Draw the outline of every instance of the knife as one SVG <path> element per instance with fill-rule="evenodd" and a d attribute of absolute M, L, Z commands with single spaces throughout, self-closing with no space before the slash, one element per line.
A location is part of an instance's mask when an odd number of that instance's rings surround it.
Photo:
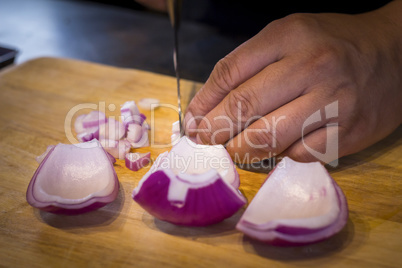
<path fill-rule="evenodd" d="M 171 23 L 173 28 L 174 34 L 174 44 L 173 59 L 176 76 L 177 84 L 178 107 L 179 120 L 180 132 L 180 137 L 184 136 L 184 130 L 182 124 L 182 112 L 181 105 L 180 82 L 180 73 L 179 62 L 178 57 L 179 59 L 178 38 L 178 32 L 180 24 L 180 19 L 182 3 L 182 0 L 167 0 L 168 10 L 169 15 Z"/>

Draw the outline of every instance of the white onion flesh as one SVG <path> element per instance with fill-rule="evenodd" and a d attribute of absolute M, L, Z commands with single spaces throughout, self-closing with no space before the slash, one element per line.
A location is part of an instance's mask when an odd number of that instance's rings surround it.
<path fill-rule="evenodd" d="M 54 212 L 67 211 L 81 211 L 92 208 L 96 208 L 111 202 L 117 197 L 119 185 L 111 160 L 108 155 L 103 149 L 96 139 L 90 142 L 71 145 L 63 144 L 59 144 L 52 148 L 40 165 L 34 175 L 28 187 L 27 194 L 27 201 L 33 206 L 45 210 Z"/>
<path fill-rule="evenodd" d="M 326 170 L 319 162 L 311 163 L 300 163 L 285 157 L 277 166 L 247 208 L 238 224 L 237 229 L 254 238 L 270 243 L 288 245 L 312 243 L 327 238 L 340 231 L 347 222 L 347 206 L 346 199 L 339 187 Z"/>

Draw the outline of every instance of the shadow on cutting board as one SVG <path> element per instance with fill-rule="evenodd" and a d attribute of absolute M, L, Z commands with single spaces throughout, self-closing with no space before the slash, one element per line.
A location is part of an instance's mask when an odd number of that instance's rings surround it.
<path fill-rule="evenodd" d="M 314 260 L 314 264 L 319 264 L 316 260 L 322 260 L 323 264 L 329 265 L 325 258 L 335 254 L 340 251 L 344 254 L 349 255 L 352 251 L 356 251 L 367 239 L 369 230 L 369 225 L 354 212 L 350 212 L 349 219 L 345 227 L 338 233 L 326 240 L 313 244 L 302 246 L 286 247 L 274 246 L 243 236 L 243 246 L 246 252 L 255 253 L 265 258 L 276 260 L 289 262 Z"/>
<path fill-rule="evenodd" d="M 44 222 L 53 227 L 60 229 L 69 230 L 73 230 L 83 228 L 87 228 L 84 230 L 90 230 L 89 227 L 97 227 L 106 226 L 116 220 L 120 213 L 123 207 L 125 200 L 125 194 L 122 186 L 120 182 L 119 194 L 116 199 L 111 203 L 105 206 L 93 211 L 86 213 L 75 215 L 67 215 L 57 214 L 46 212 L 41 210 L 35 215 Z"/>
<path fill-rule="evenodd" d="M 208 237 L 221 236 L 224 234 L 234 233 L 238 232 L 235 227 L 245 209 L 246 208 L 242 208 L 233 215 L 226 219 L 221 222 L 211 225 L 206 226 L 194 227 L 183 226 L 172 224 L 168 222 L 157 219 L 152 216 L 146 212 L 144 212 L 142 221 L 151 229 L 158 230 L 167 234 L 183 237 L 191 237 L 196 240 L 199 237 Z"/>

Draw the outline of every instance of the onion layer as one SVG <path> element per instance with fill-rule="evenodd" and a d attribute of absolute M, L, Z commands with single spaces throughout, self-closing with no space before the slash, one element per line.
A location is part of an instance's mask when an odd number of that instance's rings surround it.
<path fill-rule="evenodd" d="M 133 190 L 133 199 L 152 215 L 160 219 L 179 225 L 202 226 L 219 222 L 232 215 L 245 204 L 246 200 L 237 189 L 239 185 L 239 177 L 232 161 L 223 146 L 211 146 L 195 144 L 184 136 L 170 151 L 159 155 L 154 164 L 141 180 L 138 186 Z"/>
<path fill-rule="evenodd" d="M 26 196 L 28 203 L 32 206 L 49 212 L 71 214 L 86 212 L 103 206 L 115 200 L 118 194 L 119 183 L 110 158 L 97 140 L 93 141 L 74 145 L 58 144 L 49 151 L 34 174 L 28 187 Z"/>
<path fill-rule="evenodd" d="M 276 245 L 302 245 L 320 241 L 338 233 L 345 225 L 348 218 L 348 210 L 346 198 L 340 188 L 320 163 L 300 163 L 285 157 L 276 167 L 247 208 L 236 227 L 236 228 L 252 238 Z"/>
<path fill-rule="evenodd" d="M 192 226 L 203 226 L 217 223 L 231 216 L 243 206 L 246 202 L 245 198 L 235 189 L 219 176 L 215 170 L 211 170 L 205 173 L 196 175 L 176 175 L 169 169 L 155 171 L 145 180 L 141 181 L 139 186 L 133 192 L 133 199 L 152 215 L 161 220 L 167 221 L 174 224 Z"/>

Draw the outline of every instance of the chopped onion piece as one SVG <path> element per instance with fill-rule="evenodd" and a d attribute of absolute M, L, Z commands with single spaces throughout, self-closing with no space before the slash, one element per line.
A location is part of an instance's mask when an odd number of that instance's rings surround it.
<path fill-rule="evenodd" d="M 132 148 L 137 148 L 148 147 L 149 145 L 149 141 L 147 125 L 145 124 L 144 123 L 141 127 L 141 138 L 136 142 L 131 142 L 129 139 Z"/>
<path fill-rule="evenodd" d="M 275 245 L 303 245 L 323 240 L 339 232 L 346 224 L 348 217 L 348 209 L 346 199 L 342 191 L 326 170 L 319 162 L 311 163 L 300 163 L 285 157 L 277 166 L 274 171 L 268 178 L 247 208 L 236 227 L 250 237 Z"/>
<path fill-rule="evenodd" d="M 125 112 L 129 112 L 133 115 L 140 115 L 140 113 L 135 103 L 135 101 L 127 101 L 122 105 L 120 110 L 122 114 L 123 113 Z"/>
<path fill-rule="evenodd" d="M 74 124 L 75 130 L 77 134 L 87 133 L 89 134 L 94 133 L 98 130 L 99 126 L 105 124 L 107 121 L 106 115 L 103 113 L 99 111 L 91 111 L 90 113 L 86 114 L 79 115 L 76 119 Z M 81 135 L 84 136 L 85 134 Z"/>
<path fill-rule="evenodd" d="M 98 111 L 92 111 L 84 117 L 82 121 L 82 126 L 85 128 L 98 127 L 98 126 L 106 123 L 107 121 L 106 115 L 102 112 Z"/>
<path fill-rule="evenodd" d="M 59 144 L 52 148 L 39 166 L 31 180 L 27 190 L 27 201 L 32 206 L 50 212 L 72 214 L 86 212 L 103 206 L 115 200 L 118 194 L 119 185 L 117 177 L 109 157 L 96 139 L 90 142 L 71 145 L 63 144 Z"/>
<path fill-rule="evenodd" d="M 128 124 L 127 136 L 127 140 L 130 142 L 134 143 L 139 142 L 139 141 L 143 135 L 143 129 L 141 125 L 133 123 L 129 123 L 131 124 Z"/>
<path fill-rule="evenodd" d="M 138 104 L 141 108 L 149 110 L 154 109 L 160 106 L 160 101 L 158 99 L 154 98 L 144 98 L 139 100 Z"/>
<path fill-rule="evenodd" d="M 106 124 L 100 125 L 99 130 L 99 139 L 103 139 L 118 140 L 122 139 L 125 135 L 126 132 L 124 124 L 112 118 L 109 118 L 108 122 Z"/>
<path fill-rule="evenodd" d="M 130 170 L 137 171 L 143 167 L 149 164 L 151 160 L 150 157 L 150 152 L 146 153 L 127 153 L 125 156 L 125 163 L 126 167 L 130 169 Z"/>
<path fill-rule="evenodd" d="M 122 119 L 124 126 L 126 126 L 131 123 L 136 123 L 140 125 L 141 125 L 144 120 L 144 116 L 141 116 L 141 114 L 138 109 L 134 101 L 126 101 L 122 106 L 120 110 L 121 112 Z"/>
<path fill-rule="evenodd" d="M 94 139 L 99 139 L 99 127 L 91 127 L 93 128 L 88 128 L 85 132 L 79 133 L 77 136 L 78 141 L 82 142 L 86 142 L 90 141 Z"/>
<path fill-rule="evenodd" d="M 85 132 L 86 128 L 84 128 L 83 123 L 83 121 L 86 115 L 84 114 L 77 116 L 76 120 L 75 118 L 74 126 L 76 133 L 79 134 Z"/>
<path fill-rule="evenodd" d="M 131 143 L 124 139 L 122 140 L 100 140 L 100 142 L 102 146 L 105 150 L 107 152 L 115 158 L 117 158 L 121 160 L 125 159 L 125 155 L 129 152 L 131 148 Z"/>

